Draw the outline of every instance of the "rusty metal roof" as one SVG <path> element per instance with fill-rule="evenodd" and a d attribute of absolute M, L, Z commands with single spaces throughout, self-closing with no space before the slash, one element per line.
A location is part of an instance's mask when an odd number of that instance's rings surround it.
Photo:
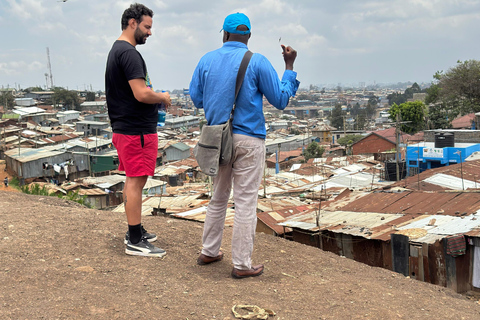
<path fill-rule="evenodd" d="M 86 189 L 80 188 L 82 189 L 78 189 L 78 194 L 82 196 L 106 196 L 107 193 L 103 190 L 99 188 L 87 189 Z"/>
<path fill-rule="evenodd" d="M 390 223 L 403 216 L 400 214 L 388 214 L 369 212 L 326 211 L 321 210 L 318 216 L 319 228 L 316 223 L 318 210 L 315 208 L 293 216 L 286 218 L 284 222 L 279 223 L 279 225 L 294 228 L 298 228 L 310 231 L 324 230 L 328 230 L 333 232 L 349 234 L 369 238 L 375 237 L 374 231 L 379 234 L 383 233 L 384 229 L 392 230 Z"/>
<path fill-rule="evenodd" d="M 288 232 L 291 231 L 288 227 L 286 231 L 284 227 L 277 223 L 284 221 L 286 217 L 287 218 L 293 215 L 303 212 L 308 211 L 313 209 L 313 206 L 303 206 L 291 207 L 273 211 L 257 213 L 257 218 L 273 230 L 279 235 L 284 234 L 284 232 Z"/>
<path fill-rule="evenodd" d="M 435 214 L 440 213 L 446 215 L 450 215 L 461 214 L 465 212 L 469 214 L 476 212 L 480 207 L 480 193 L 472 192 L 434 192 L 409 191 L 400 193 L 386 192 L 374 193 L 368 194 L 342 207 L 337 210 L 361 212 L 367 212 L 417 214 Z"/>
<path fill-rule="evenodd" d="M 301 201 L 297 198 L 291 197 L 276 197 L 272 198 L 258 198 L 257 207 L 258 210 L 265 212 L 281 210 L 285 208 L 308 205 L 308 203 Z"/>
<path fill-rule="evenodd" d="M 203 206 L 203 207 L 198 208 L 178 213 L 174 214 L 172 214 L 173 217 L 190 220 L 201 222 L 205 222 L 207 206 Z M 225 226 L 233 226 L 234 214 L 234 209 L 230 206 L 226 208 L 228 209 L 226 211 Z"/>
<path fill-rule="evenodd" d="M 184 212 L 193 208 L 198 208 L 206 205 L 209 201 L 197 199 L 203 195 L 199 193 L 194 195 L 184 196 L 168 197 L 162 196 L 144 197 L 142 201 L 142 215 L 150 215 L 154 208 L 161 208 L 166 210 L 166 213 L 175 213 Z M 115 212 L 125 212 L 124 203 L 122 203 L 113 210 Z"/>

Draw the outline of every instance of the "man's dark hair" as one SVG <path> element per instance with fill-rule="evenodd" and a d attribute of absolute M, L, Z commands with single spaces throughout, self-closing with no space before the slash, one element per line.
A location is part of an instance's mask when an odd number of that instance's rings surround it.
<path fill-rule="evenodd" d="M 141 23 L 143 19 L 143 16 L 148 16 L 153 17 L 153 11 L 147 7 L 142 4 L 134 3 L 129 8 L 125 10 L 122 16 L 121 22 L 122 30 L 124 30 L 128 27 L 128 23 L 130 19 L 134 18 L 137 22 L 137 23 Z"/>

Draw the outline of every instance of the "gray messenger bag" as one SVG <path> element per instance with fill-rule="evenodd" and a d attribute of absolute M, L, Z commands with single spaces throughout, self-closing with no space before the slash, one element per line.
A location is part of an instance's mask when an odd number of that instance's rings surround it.
<path fill-rule="evenodd" d="M 207 175 L 211 176 L 215 176 L 218 174 L 219 166 L 224 166 L 230 163 L 233 155 L 233 147 L 232 126 L 233 114 L 235 109 L 237 97 L 244 79 L 245 73 L 251 57 L 254 54 L 250 51 L 247 51 L 243 58 L 237 75 L 236 84 L 235 101 L 230 115 L 230 119 L 224 124 L 216 125 L 203 125 L 199 141 L 195 147 L 193 152 L 202 172 Z"/>

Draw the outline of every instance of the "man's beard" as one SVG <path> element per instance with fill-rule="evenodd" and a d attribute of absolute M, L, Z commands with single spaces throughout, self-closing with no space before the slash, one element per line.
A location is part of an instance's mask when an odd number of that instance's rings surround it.
<path fill-rule="evenodd" d="M 137 45 L 138 44 L 145 44 L 147 36 L 147 34 L 142 32 L 138 26 L 137 29 L 135 30 L 134 37 Z"/>

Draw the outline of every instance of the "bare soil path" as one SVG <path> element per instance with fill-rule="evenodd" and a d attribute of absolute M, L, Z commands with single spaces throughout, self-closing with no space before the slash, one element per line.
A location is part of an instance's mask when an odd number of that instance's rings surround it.
<path fill-rule="evenodd" d="M 202 224 L 159 216 L 144 217 L 145 228 L 159 235 L 157 244 L 168 251 L 163 259 L 125 256 L 123 240 L 126 225 L 124 216 L 113 212 L 88 209 L 74 203 L 56 198 L 27 195 L 21 193 L 0 191 L 0 319 L 234 319 L 231 309 L 235 304 L 250 304 L 274 310 L 277 315 L 268 319 L 462 319 L 469 320 L 480 319 L 480 304 L 448 289 L 413 280 L 384 269 L 374 268 L 307 246 L 262 234 L 257 235 L 253 263 L 263 263 L 267 267 L 261 277 L 238 280 L 231 278 L 230 228 L 226 228 L 223 246 L 225 257 L 223 261 L 207 266 L 198 266 L 195 262 L 201 246 Z"/>

